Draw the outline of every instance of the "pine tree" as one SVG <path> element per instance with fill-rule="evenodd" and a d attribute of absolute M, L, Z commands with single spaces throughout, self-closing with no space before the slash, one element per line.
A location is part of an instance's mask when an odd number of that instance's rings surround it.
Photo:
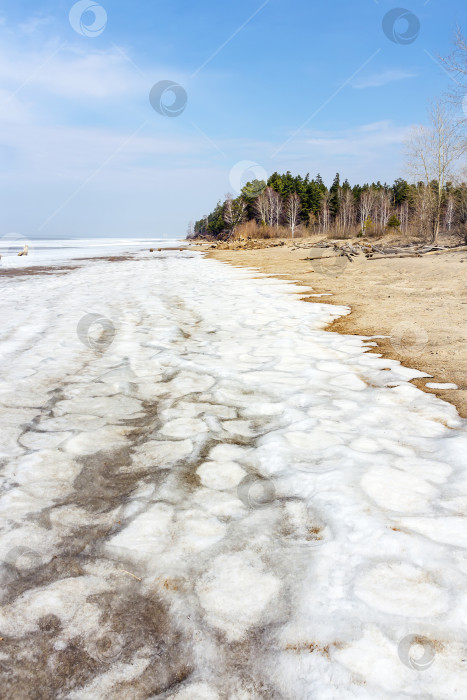
<path fill-rule="evenodd" d="M 339 173 L 337 173 L 330 188 L 330 198 L 329 207 L 331 215 L 335 218 L 339 211 L 339 197 L 340 181 L 340 177 Z"/>
<path fill-rule="evenodd" d="M 399 205 L 406 201 L 409 195 L 410 188 L 406 180 L 399 178 L 395 180 L 395 181 L 392 187 L 393 199 L 394 205 L 398 206 Z"/>

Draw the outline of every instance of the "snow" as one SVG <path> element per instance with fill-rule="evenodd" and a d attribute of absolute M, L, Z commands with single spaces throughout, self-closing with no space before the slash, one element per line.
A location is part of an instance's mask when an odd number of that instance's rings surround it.
<path fill-rule="evenodd" d="M 464 660 L 467 616 L 467 529 L 466 424 L 451 405 L 412 386 L 410 379 L 427 375 L 368 352 L 372 338 L 339 335 L 322 329 L 346 307 L 302 303 L 294 285 L 208 260 L 193 252 L 158 252 L 119 262 L 95 261 L 62 275 L 0 278 L 2 300 L 0 408 L 2 466 L 0 554 L 2 591 L 0 664 L 9 668 L 6 698 L 33 695 L 35 673 L 43 671 L 40 682 L 50 697 L 282 698 L 462 698 L 467 679 Z M 95 345 L 78 336 L 77 327 L 87 313 L 107 320 L 115 330 L 110 342 Z M 60 676 L 61 660 L 67 653 L 66 674 Z M 61 683 L 61 694 L 46 683 Z"/>
<path fill-rule="evenodd" d="M 430 383 L 426 383 L 426 387 L 436 389 L 442 389 L 446 390 L 450 389 L 454 390 L 459 388 L 458 387 L 457 385 L 453 383 L 444 383 L 428 382 Z"/>
<path fill-rule="evenodd" d="M 150 248 L 167 247 L 177 247 L 180 243 L 174 239 L 152 238 L 154 239 L 136 238 L 119 239 L 111 238 L 63 239 L 40 239 L 28 238 L 20 234 L 12 233 L 0 237 L 0 268 L 11 269 L 20 269 L 25 267 L 49 264 L 68 263 L 73 260 L 82 257 L 96 257 L 108 255 L 133 254 L 143 249 L 146 251 Z M 22 251 L 25 245 L 28 245 L 28 256 L 17 256 Z"/>

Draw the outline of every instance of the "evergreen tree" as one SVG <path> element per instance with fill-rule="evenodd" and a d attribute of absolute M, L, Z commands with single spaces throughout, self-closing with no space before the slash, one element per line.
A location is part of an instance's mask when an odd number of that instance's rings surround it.
<path fill-rule="evenodd" d="M 339 197 L 340 181 L 340 177 L 339 173 L 337 173 L 329 190 L 331 195 L 329 205 L 331 215 L 335 218 L 339 211 Z"/>
<path fill-rule="evenodd" d="M 394 205 L 397 206 L 401 204 L 408 199 L 410 191 L 410 187 L 406 180 L 399 178 L 395 180 L 395 181 L 392 187 L 393 199 Z"/>

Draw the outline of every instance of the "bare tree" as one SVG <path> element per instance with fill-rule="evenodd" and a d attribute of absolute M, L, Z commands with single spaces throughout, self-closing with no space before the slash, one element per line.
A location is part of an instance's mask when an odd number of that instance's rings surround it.
<path fill-rule="evenodd" d="M 454 50 L 448 57 L 439 57 L 448 72 L 454 84 L 449 94 L 456 103 L 461 103 L 467 92 L 467 40 L 463 35 L 460 27 L 458 26 L 455 33 L 454 40 Z"/>
<path fill-rule="evenodd" d="M 254 206 L 255 211 L 261 223 L 266 224 L 268 219 L 269 205 L 269 200 L 267 195 L 264 191 L 255 199 Z"/>
<path fill-rule="evenodd" d="M 229 230 L 229 238 L 234 235 L 235 231 L 239 224 L 243 221 L 246 208 L 246 203 L 242 196 L 233 200 L 230 194 L 226 194 L 227 198 L 224 205 L 224 209 L 223 218 Z"/>
<path fill-rule="evenodd" d="M 452 193 L 449 193 L 446 198 L 445 208 L 444 213 L 444 223 L 445 227 L 450 234 L 452 227 L 455 217 L 455 199 Z"/>
<path fill-rule="evenodd" d="M 339 193 L 340 207 L 339 205 L 338 221 L 339 227 L 344 234 L 349 231 L 355 222 L 355 216 L 354 197 L 352 191 L 349 189 L 343 189 L 341 188 Z"/>
<path fill-rule="evenodd" d="M 301 201 L 299 196 L 295 193 L 291 193 L 286 201 L 285 212 L 285 216 L 290 229 L 292 234 L 293 239 L 296 226 L 298 222 L 301 209 Z"/>
<path fill-rule="evenodd" d="M 437 241 L 439 233 L 443 199 L 447 181 L 453 178 L 456 165 L 465 151 L 466 143 L 462 131 L 462 124 L 442 103 L 438 102 L 433 106 L 429 116 L 429 127 L 423 126 L 415 127 L 407 143 L 407 150 L 408 168 L 415 180 L 420 180 L 424 182 L 426 190 L 432 191 L 433 195 L 427 199 L 428 192 L 424 194 L 425 204 L 432 205 L 432 229 L 429 235 L 433 243 Z"/>
<path fill-rule="evenodd" d="M 391 203 L 389 194 L 386 190 L 382 189 L 377 193 L 376 198 L 376 222 L 380 231 L 383 232 L 385 228 L 390 215 L 390 205 Z"/>
<path fill-rule="evenodd" d="M 275 201 L 277 193 L 271 188 L 267 186 L 265 193 L 267 200 L 266 219 L 268 226 L 272 227 L 274 225 L 275 217 Z"/>
<path fill-rule="evenodd" d="M 283 207 L 281 195 L 273 190 L 272 193 L 272 211 L 273 223 L 277 228 L 279 227 L 282 210 L 282 205 Z"/>
<path fill-rule="evenodd" d="M 413 219 L 419 231 L 425 239 L 429 239 L 433 231 L 433 219 L 435 208 L 434 197 L 435 199 L 435 193 L 430 183 L 427 187 L 424 182 L 420 182 L 417 187 L 413 195 L 413 203 L 414 215 Z"/>
<path fill-rule="evenodd" d="M 398 218 L 401 223 L 400 229 L 403 233 L 407 233 L 408 224 L 409 218 L 409 206 L 408 201 L 403 201 L 399 208 L 398 214 Z"/>
<path fill-rule="evenodd" d="M 376 193 L 371 187 L 362 191 L 360 196 L 359 207 L 359 218 L 360 222 L 361 232 L 365 232 L 365 226 L 369 219 L 374 215 L 374 211 L 376 199 Z"/>
<path fill-rule="evenodd" d="M 330 192 L 326 190 L 322 195 L 320 208 L 319 215 L 319 222 L 322 229 L 325 234 L 328 231 L 330 226 L 330 220 L 331 216 L 330 211 L 330 200 L 331 196 Z"/>

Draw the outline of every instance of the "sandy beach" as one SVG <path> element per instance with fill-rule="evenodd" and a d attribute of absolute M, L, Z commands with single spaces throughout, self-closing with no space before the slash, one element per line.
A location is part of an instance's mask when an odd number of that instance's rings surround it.
<path fill-rule="evenodd" d="M 330 251 L 297 247 L 314 241 L 299 238 L 295 245 L 289 238 L 281 246 L 279 241 L 257 243 L 258 247 L 235 242 L 214 248 L 209 244 L 201 245 L 209 257 L 235 265 L 243 266 L 299 283 L 309 288 L 311 294 L 327 296 L 302 296 L 309 302 L 324 301 L 329 304 L 348 305 L 352 313 L 334 320 L 328 330 L 346 334 L 390 336 L 377 339 L 374 351 L 433 376 L 412 380 L 418 387 L 454 404 L 463 418 L 467 416 L 467 250 L 421 257 L 367 260 L 363 254 L 353 258 L 351 263 L 344 258 L 307 260 L 311 255 L 331 255 Z M 459 389 L 429 388 L 426 383 L 455 384 Z"/>

